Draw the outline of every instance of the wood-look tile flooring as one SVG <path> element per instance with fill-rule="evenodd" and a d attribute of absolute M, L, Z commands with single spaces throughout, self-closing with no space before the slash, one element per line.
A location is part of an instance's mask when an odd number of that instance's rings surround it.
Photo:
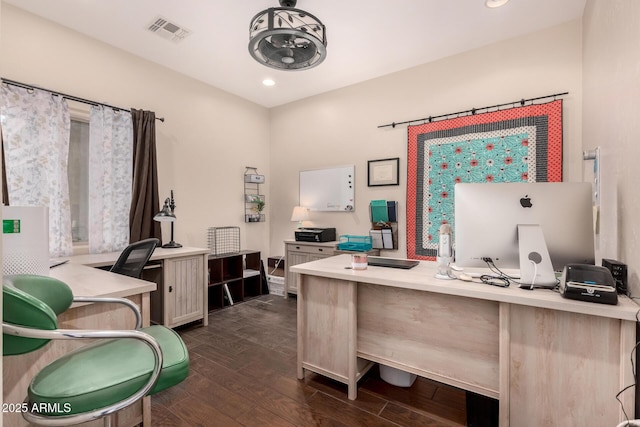
<path fill-rule="evenodd" d="M 152 397 L 152 426 L 365 426 L 457 426 L 466 425 L 465 392 L 419 377 L 411 388 L 401 388 L 390 385 L 380 379 L 377 368 L 372 369 L 360 382 L 356 401 L 347 400 L 347 386 L 308 372 L 303 382 L 296 379 L 296 298 L 285 299 L 274 295 L 266 295 L 210 313 L 208 326 L 193 325 L 178 329 L 190 351 L 191 369 L 189 377 L 182 383 Z"/>

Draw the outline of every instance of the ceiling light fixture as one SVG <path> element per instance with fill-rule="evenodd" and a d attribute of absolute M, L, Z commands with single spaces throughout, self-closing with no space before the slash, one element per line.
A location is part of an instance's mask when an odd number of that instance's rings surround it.
<path fill-rule="evenodd" d="M 486 0 L 485 3 L 486 6 L 490 8 L 495 8 L 500 7 L 506 4 L 509 0 Z"/>
<path fill-rule="evenodd" d="M 252 57 L 262 64 L 272 68 L 283 70 L 301 70 L 311 68 L 320 64 L 326 58 L 326 28 L 318 18 L 300 9 L 294 9 L 298 0 L 279 0 L 281 7 L 267 9 L 259 13 L 251 20 L 250 31 L 249 51 Z"/>

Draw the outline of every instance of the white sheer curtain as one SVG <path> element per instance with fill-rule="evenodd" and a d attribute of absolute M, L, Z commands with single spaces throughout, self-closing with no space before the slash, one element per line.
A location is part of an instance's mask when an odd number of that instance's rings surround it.
<path fill-rule="evenodd" d="M 2 126 L 9 204 L 13 206 L 47 206 L 49 210 L 49 252 L 52 257 L 71 255 L 72 251 L 72 242 L 69 195 L 67 171 L 70 127 L 70 117 L 66 100 L 45 91 L 24 89 L 3 84 L 0 92 L 1 104 L 0 125 Z"/>
<path fill-rule="evenodd" d="M 129 244 L 129 216 L 132 193 L 132 170 L 133 132 L 131 112 L 117 111 L 107 107 L 92 107 L 90 117 L 89 192 L 89 253 L 119 251 Z"/>

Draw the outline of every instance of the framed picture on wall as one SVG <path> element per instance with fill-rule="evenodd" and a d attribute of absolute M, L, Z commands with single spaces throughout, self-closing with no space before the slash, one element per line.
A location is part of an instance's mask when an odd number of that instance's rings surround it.
<path fill-rule="evenodd" d="M 368 163 L 368 187 L 377 186 L 399 185 L 399 158 L 387 158 L 389 159 L 369 160 Z"/>

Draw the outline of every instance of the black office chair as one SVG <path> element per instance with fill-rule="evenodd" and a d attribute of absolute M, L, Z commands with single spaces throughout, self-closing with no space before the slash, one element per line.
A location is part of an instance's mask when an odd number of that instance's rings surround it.
<path fill-rule="evenodd" d="M 116 262 L 110 270 L 112 272 L 140 279 L 143 268 L 150 258 L 154 251 L 156 246 L 161 242 L 156 238 L 149 238 L 131 244 L 124 249 Z"/>

